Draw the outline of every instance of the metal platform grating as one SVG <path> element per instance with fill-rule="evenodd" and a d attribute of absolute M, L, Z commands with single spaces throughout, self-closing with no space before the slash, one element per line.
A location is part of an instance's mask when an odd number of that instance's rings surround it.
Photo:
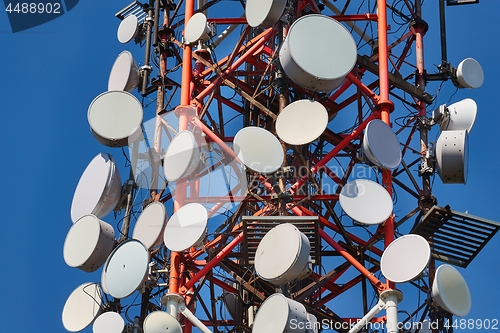
<path fill-rule="evenodd" d="M 244 262 L 248 265 L 254 263 L 255 254 L 260 241 L 267 232 L 277 225 L 284 223 L 291 223 L 307 236 L 309 240 L 311 248 L 311 257 L 313 265 L 319 265 L 320 257 L 320 250 L 318 230 L 318 216 L 272 216 L 243 216 L 242 219 L 243 223 L 244 241 L 243 245 L 244 247 Z"/>
<path fill-rule="evenodd" d="M 121 20 L 125 19 L 127 16 L 131 15 L 135 15 L 138 19 L 138 24 L 140 25 L 144 22 L 147 15 L 143 8 L 144 5 L 138 1 L 135 1 L 130 4 L 115 14 L 115 16 Z"/>
<path fill-rule="evenodd" d="M 500 228 L 500 223 L 470 215 L 466 213 L 461 213 L 445 208 L 437 206 L 433 206 L 423 218 L 422 221 L 410 232 L 421 235 L 429 241 L 431 248 L 433 257 L 438 260 L 461 267 L 467 267 Z"/>

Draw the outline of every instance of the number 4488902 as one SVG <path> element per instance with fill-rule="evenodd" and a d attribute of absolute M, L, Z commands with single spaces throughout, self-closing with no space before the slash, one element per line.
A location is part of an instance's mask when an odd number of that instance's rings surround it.
<path fill-rule="evenodd" d="M 49 14 L 61 14 L 61 4 L 57 2 L 52 3 L 8 3 L 6 7 L 6 11 L 10 14 L 14 13 L 23 14 L 40 14 L 44 13 Z"/>
<path fill-rule="evenodd" d="M 455 319 L 452 321 L 447 320 L 444 325 L 447 329 L 450 328 L 464 330 L 477 330 L 481 329 L 488 330 L 498 330 L 499 328 L 498 323 L 499 325 L 499 319 L 466 319 Z"/>

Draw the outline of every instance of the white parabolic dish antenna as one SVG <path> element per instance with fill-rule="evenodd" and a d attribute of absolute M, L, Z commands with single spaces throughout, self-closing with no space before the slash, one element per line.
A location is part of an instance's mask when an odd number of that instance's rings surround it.
<path fill-rule="evenodd" d="M 188 175 L 194 171 L 200 162 L 200 150 L 193 133 L 188 130 L 185 130 L 178 133 L 172 140 L 165 154 L 163 166 L 165 176 L 168 181 L 173 182 Z"/>
<path fill-rule="evenodd" d="M 363 151 L 365 155 L 371 162 L 380 167 L 392 170 L 396 169 L 401 164 L 402 154 L 400 144 L 393 130 L 385 123 L 378 119 L 376 119 L 369 122 L 365 130 L 363 144 Z"/>
<path fill-rule="evenodd" d="M 296 101 L 288 105 L 281 111 L 276 120 L 276 134 L 285 142 L 292 145 L 301 145 L 309 143 L 315 140 L 323 133 L 327 126 L 328 122 L 328 113 L 324 106 L 318 102 L 305 99 Z"/>
<path fill-rule="evenodd" d="M 141 241 L 145 247 L 149 249 L 157 245 L 161 244 L 162 240 L 159 238 L 162 236 L 166 221 L 166 210 L 164 204 L 160 202 L 153 202 L 146 207 L 140 215 L 136 222 L 131 238 Z"/>
<path fill-rule="evenodd" d="M 356 179 L 345 184 L 340 193 L 339 200 L 341 206 L 345 213 L 354 220 L 360 223 L 369 225 L 374 224 L 379 224 L 387 220 L 391 214 L 393 209 L 392 199 L 386 189 L 377 183 L 370 180 L 362 179 Z"/>
<path fill-rule="evenodd" d="M 389 280 L 393 282 L 400 283 L 406 282 L 415 279 L 423 272 L 429 261 L 431 253 L 430 246 L 426 239 L 419 235 L 413 234 L 408 234 L 396 239 L 388 245 L 382 255 L 380 262 L 381 273 Z"/>
<path fill-rule="evenodd" d="M 185 41 L 189 44 L 194 44 L 201 40 L 203 42 L 209 41 L 209 36 L 210 28 L 207 24 L 207 17 L 202 13 L 200 12 L 193 15 L 189 20 L 186 26 L 184 34 Z"/>
<path fill-rule="evenodd" d="M 143 326 L 144 333 L 182 333 L 182 329 L 178 321 L 172 316 L 166 312 L 160 311 L 152 312 L 145 318 Z"/>
<path fill-rule="evenodd" d="M 299 18 L 292 24 L 279 52 L 279 59 L 283 69 L 290 79 L 298 85 L 309 90 L 330 92 L 340 86 L 349 72 L 353 69 L 357 59 L 357 49 L 354 39 L 347 29 L 339 22 L 327 16 L 316 14 L 310 14 Z"/>
<path fill-rule="evenodd" d="M 71 267 L 76 267 L 87 272 L 92 272 L 96 270 L 105 263 L 106 259 L 113 249 L 115 243 L 114 236 L 114 230 L 111 225 L 99 219 L 93 215 L 86 215 L 73 224 L 68 233 L 65 240 L 63 250 L 63 256 L 66 263 Z"/>
<path fill-rule="evenodd" d="M 92 159 L 80 178 L 73 196 L 71 208 L 71 218 L 74 223 L 84 215 L 92 214 L 100 218 L 105 216 L 111 212 L 115 207 L 121 195 L 121 178 L 118 170 L 111 155 L 104 153 L 100 153 Z"/>
<path fill-rule="evenodd" d="M 442 131 L 436 144 L 436 151 L 435 149 L 437 170 L 440 177 L 443 183 L 451 183 L 464 184 L 467 182 L 468 170 L 468 134 L 467 130 L 459 130 L 455 131 Z"/>
<path fill-rule="evenodd" d="M 458 65 L 457 70 L 457 80 L 462 87 L 475 89 L 481 87 L 483 83 L 484 79 L 484 74 L 481 65 L 475 59 L 471 58 L 466 58 Z"/>
<path fill-rule="evenodd" d="M 465 280 L 458 270 L 451 265 L 443 264 L 437 268 L 432 288 L 432 297 L 439 305 L 441 307 L 447 311 L 457 316 L 466 316 L 470 311 L 472 303 L 471 296 L 468 286 Z"/>
<path fill-rule="evenodd" d="M 475 121 L 477 113 L 477 106 L 476 102 L 472 99 L 466 98 L 447 107 L 448 112 L 445 116 L 445 119 L 441 123 L 441 131 L 450 130 L 466 130 L 470 133 Z"/>
<path fill-rule="evenodd" d="M 268 231 L 259 244 L 255 254 L 255 269 L 261 278 L 276 285 L 280 285 L 288 283 L 295 279 L 307 268 L 310 251 L 310 244 L 306 235 L 301 232 L 292 224 L 288 223 L 284 223 L 277 226 Z"/>
<path fill-rule="evenodd" d="M 101 94 L 94 99 L 91 103 L 88 110 L 88 120 L 94 137 L 101 143 L 110 147 L 123 147 L 136 140 L 142 133 L 143 108 L 137 98 L 128 92 L 124 91 L 109 91 Z"/>
<path fill-rule="evenodd" d="M 257 313 L 252 331 L 252 333 L 276 333 L 287 332 L 302 333 L 306 332 L 307 314 L 305 306 L 298 302 L 288 298 L 281 294 L 275 293 L 267 298 L 262 304 Z"/>
<path fill-rule="evenodd" d="M 105 276 L 106 272 L 103 266 L 103 269 L 101 271 L 101 289 L 102 289 L 104 293 L 109 294 L 109 292 L 106 285 L 106 280 Z"/>
<path fill-rule="evenodd" d="M 77 287 L 69 296 L 64 306 L 62 314 L 62 321 L 65 329 L 71 332 L 77 332 L 82 330 L 89 326 L 99 314 L 101 310 L 102 298 L 101 292 L 97 284 L 89 282 L 90 283 L 85 283 Z"/>
<path fill-rule="evenodd" d="M 132 54 L 128 51 L 124 51 L 119 54 L 114 63 L 111 70 L 108 82 L 108 91 L 116 90 L 131 91 L 138 86 L 139 82 L 140 75 L 138 67 L 134 60 Z"/>
<path fill-rule="evenodd" d="M 172 251 L 179 252 L 183 251 L 191 247 L 200 245 L 206 233 L 208 218 L 208 213 L 204 206 L 198 203 L 189 203 L 177 210 L 168 221 L 164 231 L 164 243 L 166 247 Z"/>
<path fill-rule="evenodd" d="M 141 286 L 145 279 L 148 271 L 150 260 L 148 251 L 141 242 L 132 239 L 121 243 L 110 255 L 104 267 L 105 271 L 104 275 L 106 288 L 110 295 L 116 298 L 121 299 L 129 296 Z"/>
<path fill-rule="evenodd" d="M 139 30 L 138 22 L 138 18 L 135 15 L 131 14 L 124 18 L 121 22 L 118 28 L 117 35 L 119 42 L 124 44 L 129 42 L 134 38 L 136 37 Z"/>
<path fill-rule="evenodd" d="M 125 325 L 123 318 L 119 314 L 115 312 L 110 311 L 102 314 L 94 321 L 93 326 L 93 333 L 122 333 Z"/>
<path fill-rule="evenodd" d="M 264 173 L 272 173 L 279 169 L 282 165 L 284 160 L 284 154 L 283 149 L 278 139 L 270 132 L 262 128 L 254 126 L 249 126 L 238 131 L 234 138 L 234 150 L 239 160 L 249 168 L 257 172 Z"/>
<path fill-rule="evenodd" d="M 245 12 L 246 20 L 251 27 L 258 27 L 266 29 L 276 24 L 282 15 L 286 5 L 287 1 L 285 0 L 246 0 Z"/>

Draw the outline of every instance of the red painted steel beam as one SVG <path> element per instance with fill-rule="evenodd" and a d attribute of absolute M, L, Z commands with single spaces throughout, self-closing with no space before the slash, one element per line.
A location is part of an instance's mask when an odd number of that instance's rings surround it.
<path fill-rule="evenodd" d="M 331 246 L 351 264 L 355 268 L 375 286 L 380 292 L 386 289 L 386 287 L 379 279 L 374 276 L 374 274 L 367 269 L 341 246 L 326 233 L 323 229 L 319 229 L 318 231 L 321 238 L 325 241 Z"/>
<path fill-rule="evenodd" d="M 214 267 L 218 264 L 242 241 L 244 236 L 242 231 L 240 234 L 229 243 L 211 260 L 181 288 L 181 293 L 185 293 L 191 288 L 205 275 Z"/>
<path fill-rule="evenodd" d="M 362 249 L 368 250 L 377 255 L 380 256 L 382 255 L 383 251 L 374 246 L 371 246 L 369 242 L 365 241 L 358 237 L 352 234 L 348 233 L 347 234 L 352 241 L 364 247 Z M 302 206 L 297 206 L 297 209 L 293 209 L 295 214 L 301 216 L 305 215 L 310 216 L 317 216 L 313 212 Z M 318 216 L 321 224 L 327 227 L 336 232 L 340 232 L 337 226 L 333 223 L 321 216 Z"/>
<path fill-rule="evenodd" d="M 311 169 L 311 173 L 315 173 L 324 165 L 333 158 L 345 147 L 350 144 L 352 140 L 358 137 L 362 132 L 368 123 L 372 120 L 378 118 L 378 113 L 373 113 L 365 120 L 352 132 L 348 135 L 332 150 L 319 161 Z M 307 181 L 308 177 L 307 175 L 300 179 L 290 188 L 290 192 L 293 194 Z"/>

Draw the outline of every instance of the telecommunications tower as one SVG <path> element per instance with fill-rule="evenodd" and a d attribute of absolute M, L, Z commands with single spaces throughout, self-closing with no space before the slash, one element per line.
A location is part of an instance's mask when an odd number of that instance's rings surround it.
<path fill-rule="evenodd" d="M 238 0 L 152 0 L 132 2 L 117 13 L 118 42 L 128 45 L 112 65 L 107 91 L 94 98 L 87 111 L 92 134 L 104 147 L 87 165 L 76 187 L 71 208 L 72 223 L 63 246 L 65 263 L 86 272 L 99 272 L 100 279 L 83 279 L 69 296 L 62 311 L 63 326 L 71 333 L 86 330 L 96 333 L 225 332 L 279 333 L 284 332 L 451 332 L 450 320 L 469 314 L 473 298 L 459 270 L 467 267 L 500 228 L 499 223 L 454 210 L 433 195 L 433 187 L 467 183 L 468 139 L 476 118 L 477 103 L 468 98 L 439 106 L 434 104 L 443 83 L 463 90 L 479 88 L 483 82 L 483 70 L 475 59 L 467 58 L 454 67 L 447 59 L 445 8 L 478 1 L 450 0 L 424 4 L 440 10 L 441 62 L 434 72 L 425 65 L 423 49 L 428 28 L 421 0 Z M 401 303 L 404 298 L 414 298 L 415 302 Z"/>

